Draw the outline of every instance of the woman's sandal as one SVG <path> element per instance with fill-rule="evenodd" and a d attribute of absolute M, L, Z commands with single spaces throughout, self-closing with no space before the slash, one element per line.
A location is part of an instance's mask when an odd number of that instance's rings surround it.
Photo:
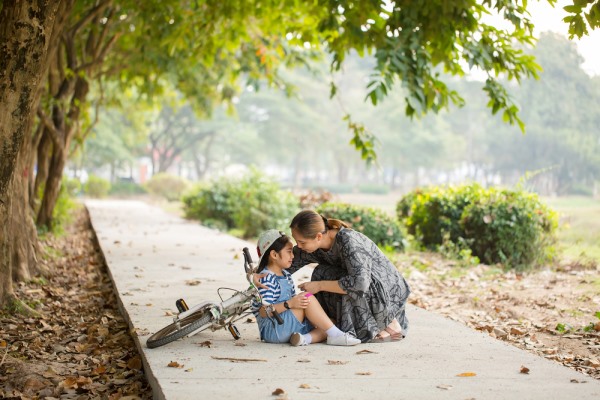
<path fill-rule="evenodd" d="M 389 336 L 386 338 L 389 338 L 389 341 L 399 341 L 405 338 L 405 336 L 402 332 L 398 332 L 388 327 L 387 327 L 384 329 L 388 334 L 389 332 Z"/>
<path fill-rule="evenodd" d="M 374 338 L 369 341 L 372 343 L 382 343 L 387 342 L 398 341 L 403 340 L 405 336 L 400 332 L 395 331 L 392 329 L 388 327 L 387 327 L 383 330 L 385 331 L 390 335 L 386 336 L 382 336 L 381 334 L 377 334 Z"/>

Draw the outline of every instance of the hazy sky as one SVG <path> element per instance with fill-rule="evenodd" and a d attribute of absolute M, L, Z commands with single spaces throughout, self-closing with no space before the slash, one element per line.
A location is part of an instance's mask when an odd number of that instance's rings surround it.
<path fill-rule="evenodd" d="M 563 0 L 558 0 L 554 8 L 549 5 L 547 1 L 530 1 L 527 7 L 531 14 L 531 16 L 536 28 L 536 37 L 540 32 L 549 31 L 549 30 L 563 34 L 567 37 L 568 25 L 562 20 L 567 14 L 562 8 L 566 5 L 573 4 L 573 1 Z M 573 41 L 577 43 L 579 52 L 585 60 L 584 64 L 582 65 L 583 69 L 591 75 L 600 75 L 600 30 L 597 29 L 591 32 L 589 36 L 584 36 L 581 40 L 573 39 Z"/>

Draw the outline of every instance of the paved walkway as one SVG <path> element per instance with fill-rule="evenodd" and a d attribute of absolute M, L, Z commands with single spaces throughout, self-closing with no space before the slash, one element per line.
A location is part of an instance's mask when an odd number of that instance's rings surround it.
<path fill-rule="evenodd" d="M 138 201 L 86 201 L 93 225 L 108 265 L 124 315 L 136 332 L 134 336 L 156 399 L 274 399 L 273 392 L 279 388 L 284 390 L 288 399 L 594 399 L 600 399 L 600 382 L 561 365 L 521 350 L 441 316 L 413 307 L 408 308 L 411 329 L 406 339 L 397 343 L 367 344 L 346 348 L 319 344 L 295 348 L 290 346 L 260 343 L 256 323 L 238 323 L 243 338 L 236 342 L 226 331 L 206 332 L 154 349 L 145 347 L 147 336 L 171 322 L 168 311 L 175 311 L 174 301 L 182 296 L 191 305 L 206 299 L 217 300 L 217 287 L 246 288 L 241 252 L 243 247 L 256 248 L 254 244 L 209 229 L 166 213 L 160 209 Z M 303 268 L 294 275 L 297 282 L 309 280 L 310 270 Z M 262 361 L 232 362 L 223 358 L 257 359 Z M 182 368 L 167 367 L 171 361 L 177 362 Z M 520 374 L 521 366 L 529 368 L 529 374 Z M 460 377 L 464 373 L 474 373 L 475 376 Z"/>

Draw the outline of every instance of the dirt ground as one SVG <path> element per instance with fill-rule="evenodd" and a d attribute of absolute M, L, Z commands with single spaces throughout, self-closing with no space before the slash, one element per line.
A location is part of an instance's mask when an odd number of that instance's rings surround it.
<path fill-rule="evenodd" d="M 6 312 L 0 313 L 0 398 L 19 399 L 150 399 L 152 394 L 143 372 L 140 358 L 125 322 L 120 314 L 104 261 L 95 245 L 87 214 L 83 209 L 75 214 L 75 220 L 63 237 L 43 240 L 47 255 L 41 260 L 55 273 L 49 277 L 35 279 L 16 288 L 18 296 L 42 315 L 38 317 L 15 316 Z M 600 380 L 600 266 L 593 264 L 566 263 L 553 269 L 518 274 L 483 265 L 465 267 L 431 253 L 400 254 L 394 260 L 409 282 L 413 292 L 409 300 L 415 305 L 449 317 L 526 350 L 576 369 Z"/>

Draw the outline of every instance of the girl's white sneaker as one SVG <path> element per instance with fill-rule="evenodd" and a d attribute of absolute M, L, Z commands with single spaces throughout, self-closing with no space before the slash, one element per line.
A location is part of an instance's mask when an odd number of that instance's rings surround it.
<path fill-rule="evenodd" d="M 352 346 L 357 345 L 361 343 L 361 340 L 358 339 L 353 336 L 347 332 L 343 335 L 334 337 L 328 336 L 327 339 L 327 345 L 344 346 Z"/>

